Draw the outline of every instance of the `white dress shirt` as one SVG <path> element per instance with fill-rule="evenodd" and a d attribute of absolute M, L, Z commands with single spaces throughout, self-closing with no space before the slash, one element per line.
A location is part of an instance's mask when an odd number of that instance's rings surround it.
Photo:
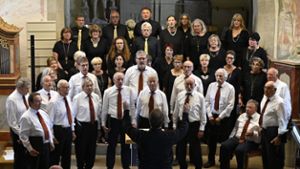
<path fill-rule="evenodd" d="M 7 121 L 9 126 L 13 131 L 15 134 L 19 135 L 20 129 L 19 121 L 23 113 L 27 110 L 25 104 L 24 104 L 22 95 L 16 89 L 9 95 L 6 101 L 6 109 Z M 28 94 L 25 97 L 27 103 Z M 27 104 L 29 105 L 28 102 Z"/>
<path fill-rule="evenodd" d="M 124 85 L 127 86 L 131 87 L 136 94 L 136 98 L 138 95 L 138 91 L 139 77 L 141 72 L 139 70 L 137 65 L 134 65 L 127 69 L 127 70 L 124 77 Z M 144 71 L 143 72 L 143 88 L 144 90 L 147 86 L 148 77 L 151 75 L 155 75 L 158 80 L 158 76 L 156 71 L 152 68 L 148 66 L 146 66 Z"/>
<path fill-rule="evenodd" d="M 283 99 L 284 103 L 285 114 L 284 114 L 286 121 L 289 121 L 291 116 L 292 107 L 291 106 L 291 97 L 289 88 L 287 84 L 278 79 L 277 79 L 275 83 L 274 84 L 276 88 L 276 94 L 277 94 Z"/>
<path fill-rule="evenodd" d="M 149 88 L 148 87 L 141 91 L 137 100 L 137 106 L 135 116 L 137 117 L 134 119 L 137 120 L 138 116 L 140 116 L 144 118 L 149 118 L 149 101 L 151 94 L 151 92 Z M 164 116 L 164 126 L 167 127 L 168 127 L 169 120 L 168 113 L 168 106 L 166 96 L 161 90 L 157 89 L 158 90 L 154 91 L 153 97 L 154 103 L 154 109 L 158 109 L 161 110 Z M 136 125 L 136 121 L 135 120 L 135 123 Z"/>
<path fill-rule="evenodd" d="M 80 72 L 78 72 L 78 73 L 72 76 L 69 81 L 69 85 L 70 89 L 69 92 L 69 96 L 73 101 L 74 96 L 81 92 L 82 90 L 82 84 L 84 77 L 84 75 Z M 97 78 L 94 74 L 88 72 L 87 77 L 91 79 L 93 83 L 94 92 L 101 98 L 102 98 L 98 83 Z"/>
<path fill-rule="evenodd" d="M 175 104 L 177 97 L 177 95 L 181 92 L 185 90 L 185 80 L 186 78 L 184 74 L 182 74 L 175 79 L 173 87 L 171 96 L 170 103 L 171 114 L 172 114 L 175 108 Z M 203 94 L 203 85 L 201 79 L 193 74 L 191 74 L 190 77 L 192 77 L 195 81 L 195 85 L 196 85 L 194 90 L 195 90 Z"/>
<path fill-rule="evenodd" d="M 104 91 L 103 102 L 101 118 L 101 125 L 104 126 L 105 126 L 107 118 L 107 115 L 109 115 L 113 118 L 118 119 L 118 115 L 117 111 L 118 107 L 117 101 L 118 103 L 118 94 L 119 90 L 118 89 L 115 85 L 109 88 Z M 121 92 L 122 100 L 122 113 L 124 112 L 124 103 L 129 106 L 130 114 L 132 119 L 134 118 L 135 108 L 135 104 L 136 98 L 135 94 L 131 88 L 127 86 L 122 86 Z M 123 117 L 124 114 L 122 114 L 122 117 Z"/>
<path fill-rule="evenodd" d="M 201 93 L 195 90 L 194 90 L 189 97 L 190 110 L 189 110 L 188 114 L 188 118 L 190 123 L 197 121 L 201 122 L 200 123 L 199 131 L 204 131 L 207 120 L 206 116 L 205 101 L 204 97 L 203 96 Z M 176 100 L 174 113 L 173 116 L 173 128 L 176 128 L 178 117 L 181 121 L 185 102 L 187 96 L 187 92 L 186 90 L 179 93 Z"/>
<path fill-rule="evenodd" d="M 53 145 L 53 139 L 52 126 L 53 126 L 47 113 L 41 109 L 37 110 L 30 108 L 22 115 L 22 116 L 20 120 L 20 138 L 25 148 L 29 151 L 30 151 L 33 149 L 31 144 L 29 140 L 29 137 L 34 136 L 38 136 L 43 138 L 44 143 L 51 142 L 49 143 Z M 46 125 L 49 133 L 49 140 L 45 140 L 45 136 L 43 128 L 40 122 L 38 117 L 37 112 L 39 112 L 45 122 Z"/>
<path fill-rule="evenodd" d="M 49 92 L 44 89 L 43 87 L 42 89 L 41 89 L 38 91 L 36 92 L 39 93 L 42 99 L 42 103 L 41 108 L 42 109 L 45 111 L 47 110 L 47 107 L 50 101 L 54 101 L 58 96 L 59 94 L 55 91 L 54 90 L 50 90 Z M 48 92 L 49 94 L 50 92 L 51 99 L 49 100 Z"/>
<path fill-rule="evenodd" d="M 260 127 L 259 126 L 259 122 L 260 114 L 256 112 L 255 113 L 251 115 L 251 119 L 247 129 L 247 132 L 253 132 L 253 136 L 245 136 L 245 139 L 249 141 L 254 141 L 252 142 L 260 143 L 260 135 L 259 131 Z M 240 115 L 236 121 L 235 125 L 229 137 L 231 138 L 235 136 L 236 137 L 239 139 L 241 137 L 245 124 L 249 117 L 248 117 L 247 113 L 244 113 Z"/>
<path fill-rule="evenodd" d="M 75 118 L 80 122 L 90 122 L 91 118 L 90 115 L 89 98 L 87 94 L 83 91 L 80 92 L 80 93 L 76 95 L 73 99 L 72 106 L 73 104 L 74 118 Z M 102 102 L 98 95 L 93 92 L 92 93 L 91 95 L 95 112 L 95 120 L 99 122 L 101 111 Z M 99 125 L 100 127 L 100 124 Z"/>
<path fill-rule="evenodd" d="M 68 119 L 68 115 L 65 103 L 64 97 L 60 95 L 59 95 L 56 100 L 50 102 L 47 107 L 47 111 L 50 117 L 50 119 L 53 124 L 54 125 L 58 125 L 64 127 L 72 127 L 73 132 L 74 130 L 74 116 L 72 108 L 72 102 L 71 102 L 69 97 L 67 95 L 66 98 L 71 112 L 72 118 L 72 126 L 70 126 Z"/>
<path fill-rule="evenodd" d="M 218 114 L 220 119 L 222 119 L 226 117 L 229 117 L 234 106 L 235 98 L 235 91 L 233 86 L 227 82 L 226 81 L 221 85 L 220 94 L 219 105 L 219 109 L 218 111 L 214 109 L 215 99 L 216 94 L 219 85 L 218 82 L 214 82 L 209 85 L 206 96 L 205 101 L 206 101 L 207 113 L 208 117 L 212 117 L 213 114 Z"/>
<path fill-rule="evenodd" d="M 264 113 L 263 112 L 262 128 L 264 128 L 278 126 L 278 134 L 283 134 L 287 131 L 287 127 L 288 121 L 285 120 L 284 115 L 285 114 L 284 103 L 283 99 L 279 96 L 275 94 L 275 95 L 269 98 L 270 101 L 268 103 Z M 260 105 L 262 110 L 268 98 L 264 95 Z"/>

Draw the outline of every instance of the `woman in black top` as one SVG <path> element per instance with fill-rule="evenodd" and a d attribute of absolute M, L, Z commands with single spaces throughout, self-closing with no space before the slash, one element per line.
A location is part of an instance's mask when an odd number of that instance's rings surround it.
<path fill-rule="evenodd" d="M 185 14 L 181 14 L 179 23 L 178 30 L 182 31 L 184 33 L 185 39 L 187 39 L 191 32 L 191 23 L 190 18 L 188 14 L 184 13 Z"/>
<path fill-rule="evenodd" d="M 111 80 L 111 84 L 113 85 L 114 84 L 113 81 L 113 77 L 116 72 L 120 72 L 125 74 L 126 70 L 125 63 L 125 58 L 120 54 L 119 54 L 114 58 L 114 62 L 110 62 L 108 71 L 109 76 Z"/>
<path fill-rule="evenodd" d="M 237 67 L 241 67 L 241 63 L 243 55 L 243 53 L 246 49 L 248 45 L 249 34 L 247 30 L 246 29 L 242 15 L 238 13 L 237 13 L 233 15 L 229 29 L 226 32 L 224 38 L 224 45 L 226 50 L 233 50 L 236 52 L 236 56 L 235 63 L 234 63 Z"/>
<path fill-rule="evenodd" d="M 191 34 L 189 37 L 188 41 L 185 46 L 185 52 L 187 59 L 192 61 L 194 63 L 194 67 L 198 67 L 199 63 L 199 56 L 204 53 L 207 48 L 209 34 L 207 31 L 206 25 L 205 24 L 202 20 L 197 18 L 197 19 L 194 20 L 192 24 Z"/>
<path fill-rule="evenodd" d="M 65 71 L 65 73 L 69 75 L 70 70 L 73 69 L 74 69 L 74 60 L 73 56 L 76 51 L 78 50 L 76 42 L 72 41 L 72 33 L 71 29 L 66 27 L 61 30 L 61 40 L 56 42 L 53 48 L 53 57 L 57 60 L 59 64 L 58 63 L 59 68 Z"/>
<path fill-rule="evenodd" d="M 133 58 L 131 57 L 131 53 L 127 42 L 125 38 L 121 37 L 116 37 L 118 38 L 114 39 L 107 56 L 107 61 L 108 65 L 113 65 L 115 58 L 118 55 L 120 55 L 124 57 L 124 67 L 127 68 L 131 66 L 132 66 L 133 62 Z M 108 67 L 108 69 L 112 69 L 112 67 Z"/>
<path fill-rule="evenodd" d="M 86 54 L 87 59 L 88 58 L 90 64 L 93 58 L 97 56 L 101 58 L 103 61 L 102 66 L 103 70 L 105 70 L 107 69 L 106 62 L 106 56 L 107 54 L 109 49 L 108 42 L 106 39 L 102 37 L 102 32 L 101 27 L 98 27 L 100 26 L 93 24 L 95 25 L 91 25 L 90 30 L 90 34 L 91 38 L 86 41 L 85 42 L 83 45 L 83 50 Z M 89 71 L 93 70 L 91 69 L 91 67 Z"/>
<path fill-rule="evenodd" d="M 106 89 L 107 89 L 109 81 L 108 74 L 107 75 L 106 71 L 102 70 L 102 66 L 103 62 L 101 58 L 99 57 L 94 57 L 91 62 L 93 69 L 92 73 L 97 77 L 98 83 L 99 88 L 102 95 L 103 96 L 105 88 Z"/>

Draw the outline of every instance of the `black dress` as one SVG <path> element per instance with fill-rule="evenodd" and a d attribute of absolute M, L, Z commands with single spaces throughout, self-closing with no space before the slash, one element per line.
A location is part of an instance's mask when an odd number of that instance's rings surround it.
<path fill-rule="evenodd" d="M 103 98 L 104 91 L 107 89 L 108 85 L 108 75 L 104 70 L 102 75 L 96 75 L 98 83 L 99 88 L 102 95 Z"/>
<path fill-rule="evenodd" d="M 250 63 L 252 58 L 255 57 L 261 58 L 263 60 L 264 64 L 265 64 L 264 69 L 267 69 L 268 68 L 268 64 L 269 60 L 268 61 L 267 53 L 263 48 L 259 47 L 257 50 L 253 51 L 251 51 L 247 49 L 243 57 L 242 62 L 242 69 L 243 73 L 250 72 L 251 70 L 251 66 L 249 66 Z"/>
<path fill-rule="evenodd" d="M 234 37 L 232 37 L 232 30 L 227 30 L 225 34 L 223 42 L 226 51 L 227 50 L 234 50 L 236 53 L 236 58 L 234 64 L 235 65 L 238 67 L 241 67 L 242 57 L 243 57 L 243 53 L 248 46 L 248 44 L 249 34 L 247 30 L 242 30 L 240 34 L 238 36 Z"/>
<path fill-rule="evenodd" d="M 205 98 L 206 94 L 209 84 L 215 81 L 215 70 L 213 70 L 209 68 L 207 72 L 205 73 L 200 69 L 202 68 L 197 68 L 199 69 L 196 69 L 193 73 L 198 77 L 201 79 L 203 86 L 203 94 L 205 95 L 203 95 Z"/>
<path fill-rule="evenodd" d="M 226 63 L 225 56 L 226 58 L 226 52 L 222 47 L 220 50 L 216 52 L 212 52 L 207 49 L 204 53 L 208 54 L 210 57 L 209 63 L 209 67 L 214 73 L 217 69 L 222 68 L 223 68 Z"/>
<path fill-rule="evenodd" d="M 103 70 L 107 70 L 106 60 L 106 56 L 109 50 L 108 41 L 104 38 L 100 38 L 100 39 L 96 47 L 93 46 L 93 43 L 90 38 L 86 41 L 85 42 L 83 46 L 83 51 L 85 52 L 90 64 L 91 64 L 91 60 L 95 57 L 100 57 L 102 60 L 103 61 L 102 66 Z M 90 71 L 92 70 L 92 66 L 90 66 Z"/>
<path fill-rule="evenodd" d="M 78 50 L 76 43 L 73 41 L 70 42 L 72 43 L 64 43 L 61 41 L 57 41 L 54 46 L 53 48 L 53 52 L 56 52 L 58 55 L 58 60 L 61 65 L 63 70 L 68 72 L 69 74 L 71 70 L 75 68 L 74 63 L 74 56 L 73 58 L 74 53 Z"/>
<path fill-rule="evenodd" d="M 207 48 L 208 40 L 208 39 L 210 35 L 211 34 L 207 33 L 203 36 L 189 36 L 189 40 L 188 38 L 186 45 L 185 43 L 185 56 L 189 56 L 191 61 L 194 63 L 194 67 L 198 67 L 199 63 L 199 56 L 204 53 Z"/>
<path fill-rule="evenodd" d="M 166 44 L 172 44 L 173 46 L 173 55 L 179 54 L 183 54 L 184 37 L 184 33 L 180 30 L 177 29 L 176 33 L 173 35 L 170 34 L 168 30 L 169 29 L 166 29 L 162 31 L 160 35 L 160 41 L 162 52 L 163 53 L 165 53 L 164 48 Z"/>
<path fill-rule="evenodd" d="M 155 61 L 152 65 L 152 66 L 156 71 L 158 75 L 159 81 L 160 89 L 163 89 L 163 85 L 164 77 L 167 73 L 168 72 L 170 72 L 173 67 L 172 61 L 169 65 L 167 62 L 165 58 L 164 57 L 160 57 L 155 60 Z"/>

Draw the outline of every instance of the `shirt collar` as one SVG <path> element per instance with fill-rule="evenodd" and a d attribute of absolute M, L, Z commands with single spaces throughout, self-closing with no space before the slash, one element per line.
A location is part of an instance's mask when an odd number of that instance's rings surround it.
<path fill-rule="evenodd" d="M 88 76 L 89 73 L 88 73 L 85 75 L 81 74 L 83 73 L 79 71 L 80 77 L 83 78 L 85 76 L 89 77 Z"/>

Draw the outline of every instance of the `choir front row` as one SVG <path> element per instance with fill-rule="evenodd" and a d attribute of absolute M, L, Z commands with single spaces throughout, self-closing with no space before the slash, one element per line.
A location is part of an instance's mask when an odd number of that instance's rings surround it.
<path fill-rule="evenodd" d="M 15 91 L 6 100 L 7 119 L 13 140 L 14 155 L 14 168 L 32 168 L 47 169 L 53 165 L 60 165 L 65 169 L 70 169 L 72 142 L 75 143 L 76 164 L 78 169 L 91 169 L 94 165 L 98 130 L 102 128 L 108 136 L 108 144 L 106 158 L 106 167 L 110 169 L 114 168 L 116 149 L 118 137 L 121 144 L 121 159 L 122 167 L 126 169 L 130 167 L 130 152 L 129 145 L 125 143 L 125 132 L 138 146 L 139 168 L 144 169 L 160 168 L 171 169 L 173 158 L 172 145 L 177 144 L 176 157 L 179 163 L 180 169 L 188 169 L 188 164 L 186 158 L 187 143 L 189 143 L 189 160 L 196 168 L 209 167 L 215 165 L 216 144 L 221 142 L 220 155 L 220 168 L 229 169 L 232 155 L 236 155 L 238 169 L 244 168 L 244 162 L 248 152 L 261 147 L 264 169 L 284 169 L 284 145 L 286 141 L 287 127 L 290 116 L 290 103 L 286 103 L 283 96 L 289 94 L 288 86 L 277 78 L 278 72 L 274 67 L 267 70 L 268 81 L 264 85 L 264 94 L 261 103 L 251 99 L 247 101 L 245 112 L 237 118 L 234 127 L 230 127 L 232 122 L 230 117 L 235 104 L 235 89 L 227 80 L 227 71 L 221 68 L 215 72 L 215 82 L 210 83 L 205 96 L 203 94 L 203 86 L 201 80 L 193 74 L 193 64 L 190 60 L 183 63 L 183 74 L 175 79 L 169 108 L 166 95 L 159 88 L 158 76 L 155 70 L 148 66 L 146 52 L 138 51 L 136 55 L 136 65 L 129 68 L 125 75 L 119 71 L 112 76 L 114 85 L 104 90 L 103 99 L 99 89 L 96 76 L 89 72 L 89 63 L 87 57 L 81 57 L 76 61 L 80 71 L 71 77 L 70 81 L 60 80 L 57 84 L 57 91 L 52 90 L 51 77 L 47 75 L 42 78 L 42 89 L 37 92 L 28 94 L 31 85 L 29 80 L 23 77 L 18 80 Z M 208 162 L 203 165 L 200 143 L 204 141 L 208 144 L 209 152 Z M 143 131 L 136 128 L 150 128 L 150 131 Z"/>

